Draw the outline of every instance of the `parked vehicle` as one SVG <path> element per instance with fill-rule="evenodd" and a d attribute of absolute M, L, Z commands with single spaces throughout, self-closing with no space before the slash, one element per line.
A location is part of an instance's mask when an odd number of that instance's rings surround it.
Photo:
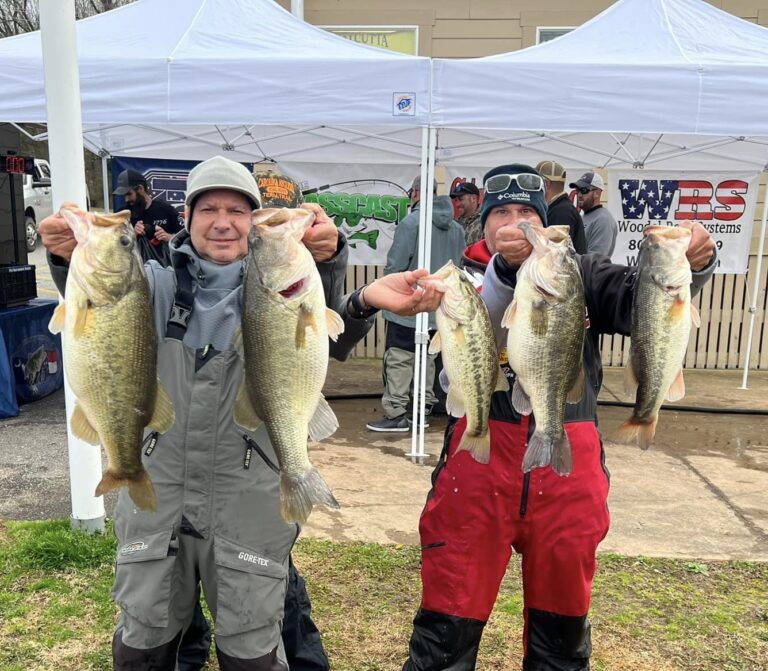
<path fill-rule="evenodd" d="M 38 238 L 37 226 L 40 221 L 52 213 L 51 178 L 50 167 L 47 161 L 42 159 L 34 159 L 35 175 L 24 175 L 23 189 L 25 224 L 27 252 L 31 252 L 35 249 Z"/>

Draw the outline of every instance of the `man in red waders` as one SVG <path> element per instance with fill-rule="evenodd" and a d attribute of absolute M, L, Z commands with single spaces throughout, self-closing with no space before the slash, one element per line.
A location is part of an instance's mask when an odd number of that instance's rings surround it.
<path fill-rule="evenodd" d="M 573 473 L 563 478 L 546 466 L 523 474 L 522 461 L 528 439 L 534 431 L 535 416 L 522 417 L 512 408 L 510 392 L 495 392 L 490 414 L 491 456 L 489 465 L 477 463 L 467 451 L 455 452 L 466 425 L 464 417 L 448 426 L 444 447 L 420 521 L 423 588 L 421 606 L 417 612 L 404 671 L 471 671 L 475 668 L 482 632 L 491 612 L 512 551 L 521 554 L 524 602 L 523 671 L 588 671 L 591 646 L 588 616 L 597 547 L 609 529 L 607 502 L 609 478 L 597 424 L 597 396 L 603 380 L 598 337 L 604 333 L 630 335 L 635 268 L 612 264 L 610 258 L 595 253 L 577 256 L 583 280 L 587 309 L 583 360 L 586 376 L 585 392 L 579 404 L 566 406 L 565 428 L 573 450 Z M 506 363 L 506 331 L 500 327 L 501 318 L 515 291 L 517 269 L 533 250 L 516 224 L 524 220 L 546 227 L 547 207 L 541 175 L 525 164 L 499 165 L 485 175 L 482 220 L 485 238 L 464 250 L 466 268 L 484 273 L 482 295 L 492 317 L 502 367 L 512 382 L 515 376 Z M 693 230 L 687 255 L 693 271 L 692 289 L 697 292 L 710 278 L 715 266 L 715 243 L 700 224 L 684 224 Z"/>

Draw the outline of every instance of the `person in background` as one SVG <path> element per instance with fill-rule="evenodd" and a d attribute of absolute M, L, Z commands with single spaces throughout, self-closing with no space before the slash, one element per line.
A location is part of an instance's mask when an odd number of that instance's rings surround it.
<path fill-rule="evenodd" d="M 410 430 L 410 422 L 407 414 L 411 393 L 415 355 L 416 313 L 406 316 L 385 311 L 386 335 L 383 371 L 385 390 L 381 401 L 385 415 L 382 419 L 369 421 L 366 426 L 370 431 L 385 432 L 406 432 Z M 452 203 L 448 196 L 436 196 L 433 202 L 430 272 L 434 272 L 450 260 L 459 265 L 465 238 L 462 226 L 453 219 Z M 416 176 L 408 193 L 411 200 L 411 212 L 397 226 L 385 265 L 385 277 L 390 274 L 416 269 L 419 240 L 419 206 L 421 198 L 420 177 Z M 427 418 L 437 401 L 434 389 L 436 355 L 427 355 L 427 368 L 425 397 Z M 436 324 L 434 314 L 429 314 L 429 330 L 436 330 Z M 433 193 L 437 192 L 437 182 L 433 183 Z"/>
<path fill-rule="evenodd" d="M 458 222 L 464 227 L 466 244 L 470 245 L 482 239 L 483 235 L 482 227 L 480 223 L 480 192 L 476 185 L 470 182 L 465 181 L 456 185 L 449 195 L 456 207 Z"/>
<path fill-rule="evenodd" d="M 131 222 L 139 242 L 138 247 L 143 261 L 156 260 L 164 266 L 170 265 L 170 255 L 168 244 L 171 238 L 183 228 L 177 210 L 161 199 L 153 199 L 147 185 L 146 179 L 142 173 L 132 170 L 125 170 L 118 174 L 117 187 L 112 194 L 122 196 L 131 213 Z"/>
<path fill-rule="evenodd" d="M 603 254 L 610 257 L 614 251 L 618 230 L 618 225 L 616 220 L 608 210 L 602 206 L 601 201 L 604 185 L 602 177 L 593 170 L 585 173 L 577 180 L 568 186 L 577 190 L 577 204 L 583 213 L 583 220 L 587 246 L 587 252 Z"/>
<path fill-rule="evenodd" d="M 587 253 L 587 247 L 583 221 L 578 211 L 573 205 L 564 189 L 566 178 L 566 171 L 562 165 L 552 160 L 543 160 L 535 168 L 544 177 L 545 187 L 545 197 L 548 203 L 547 218 L 547 226 L 554 226 L 561 225 L 568 226 L 573 247 L 577 253 L 582 254 Z"/>

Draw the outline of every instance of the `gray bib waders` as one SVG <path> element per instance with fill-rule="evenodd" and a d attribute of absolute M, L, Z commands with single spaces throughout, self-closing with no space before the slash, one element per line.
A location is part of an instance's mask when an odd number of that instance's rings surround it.
<path fill-rule="evenodd" d="M 174 670 L 180 636 L 191 620 L 197 598 L 197 585 L 201 584 L 214 620 L 219 663 L 223 671 L 287 671 L 280 635 L 287 581 L 289 554 L 300 530 L 297 525 L 284 523 L 279 513 L 279 476 L 256 451 L 256 445 L 273 466 L 277 461 L 263 427 L 251 436 L 233 423 L 232 411 L 243 370 L 242 362 L 234 351 L 218 352 L 211 348 L 193 349 L 170 337 L 160 344 L 158 352 L 158 375 L 174 404 L 177 419 L 167 434 L 146 436 L 143 460 L 154 485 L 158 501 L 157 513 L 137 511 L 127 493 L 121 490 L 115 515 L 115 529 L 119 543 L 113 598 L 122 611 L 113 643 L 115 670 Z"/>

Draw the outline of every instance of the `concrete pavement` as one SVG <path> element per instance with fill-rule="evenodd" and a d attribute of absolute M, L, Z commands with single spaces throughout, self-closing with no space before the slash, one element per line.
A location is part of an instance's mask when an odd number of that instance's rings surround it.
<path fill-rule="evenodd" d="M 610 500 L 612 529 L 600 549 L 624 554 L 711 559 L 752 559 L 768 561 L 768 416 L 732 415 L 666 411 L 661 416 L 656 445 L 648 452 L 609 441 L 629 411 L 619 407 L 600 407 L 601 426 L 606 442 L 607 463 L 612 475 Z M 426 436 L 427 464 L 414 463 L 404 455 L 410 450 L 410 434 L 376 434 L 365 430 L 366 421 L 382 412 L 377 397 L 332 401 L 342 427 L 332 438 L 313 448 L 310 456 L 332 488 L 342 507 L 338 512 L 317 508 L 304 531 L 310 537 L 390 543 L 418 543 L 418 517 L 429 489 L 431 469 L 441 448 L 446 418 L 434 418 Z M 40 519 L 70 515 L 66 435 L 62 392 L 23 407 L 19 418 L 0 420 L 0 519 Z M 739 391 L 740 375 L 725 371 L 687 371 L 686 405 L 708 405 L 717 399 L 718 406 L 768 410 L 768 374 L 754 372 L 748 392 Z M 333 362 L 326 391 L 328 396 L 380 394 L 380 362 L 374 361 Z M 620 378 L 621 371 L 607 371 L 608 388 Z M 107 511 L 112 511 L 113 499 L 107 498 Z"/>

